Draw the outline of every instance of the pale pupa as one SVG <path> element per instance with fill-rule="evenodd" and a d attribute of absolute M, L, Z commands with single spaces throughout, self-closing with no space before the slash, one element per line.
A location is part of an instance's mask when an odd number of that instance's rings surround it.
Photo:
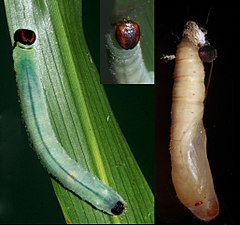
<path fill-rule="evenodd" d="M 206 148 L 206 135 L 202 120 L 203 116 L 205 93 L 204 76 L 205 76 L 203 64 L 199 56 L 199 48 L 206 45 L 205 34 L 194 21 L 188 21 L 185 26 L 182 39 L 177 48 L 176 57 L 176 62 L 174 72 L 174 83 L 172 100 L 171 123 L 171 134 L 170 147 L 172 171 L 172 176 L 173 184 L 179 199 L 195 216 L 204 221 L 209 221 L 218 215 L 219 211 L 218 200 L 214 188 L 213 181 L 207 157 Z"/>

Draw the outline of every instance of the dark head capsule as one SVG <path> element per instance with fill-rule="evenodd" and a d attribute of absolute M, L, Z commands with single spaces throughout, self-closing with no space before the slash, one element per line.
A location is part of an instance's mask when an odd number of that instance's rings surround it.
<path fill-rule="evenodd" d="M 19 29 L 15 32 L 14 37 L 14 41 L 16 42 L 20 42 L 22 44 L 27 45 L 31 45 L 35 42 L 36 38 L 36 35 L 34 31 L 26 29 Z"/>
<path fill-rule="evenodd" d="M 140 37 L 140 31 L 139 27 L 137 23 L 131 20 L 124 20 L 116 25 L 115 32 L 115 36 L 117 41 L 122 48 L 128 50 L 128 49 L 132 49 L 138 44 Z"/>
<path fill-rule="evenodd" d="M 199 55 L 202 61 L 205 62 L 211 63 L 212 62 L 217 58 L 217 51 L 218 50 L 214 49 L 214 47 L 210 45 L 206 45 L 202 47 L 199 50 Z"/>
<path fill-rule="evenodd" d="M 120 201 L 118 201 L 115 206 L 111 209 L 111 212 L 115 215 L 119 215 L 124 211 L 125 207 L 125 205 Z"/>

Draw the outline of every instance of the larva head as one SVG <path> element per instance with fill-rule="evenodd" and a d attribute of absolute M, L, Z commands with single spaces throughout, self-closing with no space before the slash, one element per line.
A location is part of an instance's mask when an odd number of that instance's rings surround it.
<path fill-rule="evenodd" d="M 117 41 L 122 48 L 128 50 L 128 49 L 132 49 L 138 44 L 140 37 L 140 29 L 137 23 L 131 20 L 124 20 L 116 25 L 115 32 L 115 36 Z"/>
<path fill-rule="evenodd" d="M 120 201 L 119 200 L 111 210 L 112 214 L 117 215 L 123 214 L 121 213 L 124 211 L 125 207 L 124 203 L 123 203 Z"/>
<path fill-rule="evenodd" d="M 194 206 L 190 207 L 189 208 L 194 215 L 198 218 L 204 221 L 209 221 L 216 217 L 218 215 L 219 211 L 219 207 L 217 199 L 214 198 L 214 199 L 203 201 L 199 201 L 194 204 Z"/>
<path fill-rule="evenodd" d="M 34 31 L 26 29 L 19 29 L 15 32 L 14 37 L 14 39 L 15 43 L 19 45 L 19 47 L 26 48 L 31 48 L 32 44 L 34 43 L 36 39 L 36 35 Z"/>
<path fill-rule="evenodd" d="M 214 61 L 217 57 L 217 51 L 218 50 L 214 49 L 214 47 L 210 45 L 206 45 L 200 48 L 199 49 L 199 56 L 203 62 L 206 62 L 210 63 Z"/>

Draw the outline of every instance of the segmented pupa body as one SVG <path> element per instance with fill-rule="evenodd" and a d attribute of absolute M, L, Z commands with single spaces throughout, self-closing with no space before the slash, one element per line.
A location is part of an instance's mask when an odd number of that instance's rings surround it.
<path fill-rule="evenodd" d="M 205 33 L 200 29 L 196 23 L 192 21 L 188 21 L 185 26 L 182 39 L 177 48 L 176 57 L 176 62 L 174 72 L 174 83 L 172 100 L 171 121 L 171 134 L 170 147 L 172 170 L 172 180 L 179 200 L 198 218 L 205 221 L 209 221 L 218 215 L 219 211 L 218 200 L 214 188 L 212 176 L 207 157 L 206 148 L 206 135 L 202 120 L 204 109 L 205 90 L 204 79 L 204 67 L 198 52 L 199 48 L 206 44 Z"/>

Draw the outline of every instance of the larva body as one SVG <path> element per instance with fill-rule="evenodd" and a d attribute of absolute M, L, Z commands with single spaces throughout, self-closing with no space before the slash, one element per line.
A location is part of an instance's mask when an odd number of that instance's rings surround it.
<path fill-rule="evenodd" d="M 205 74 L 203 64 L 199 56 L 198 51 L 200 46 L 204 45 L 203 35 L 197 25 L 193 22 L 189 21 L 186 26 L 182 40 L 177 48 L 176 57 L 176 61 L 174 73 L 174 83 L 172 100 L 171 129 L 170 151 L 171 155 L 172 171 L 172 179 L 178 198 L 187 208 L 191 210 L 193 214 L 201 220 L 208 221 L 218 215 L 219 210 L 217 197 L 215 193 L 212 177 L 207 157 L 206 148 L 206 136 L 202 121 L 204 109 L 205 88 L 204 81 Z"/>
<path fill-rule="evenodd" d="M 113 37 L 115 36 L 112 32 L 106 35 L 107 46 L 106 44 L 108 53 L 109 63 L 109 68 L 111 72 L 116 79 L 119 84 L 154 84 L 154 74 L 152 71 L 148 71 L 144 63 L 142 52 L 139 40 L 137 44 L 134 48 L 127 50 L 117 46 L 117 44 Z"/>
<path fill-rule="evenodd" d="M 104 184 L 97 178 L 83 168 L 75 161 L 69 157 L 57 139 L 53 130 L 49 116 L 43 88 L 38 72 L 37 64 L 34 60 L 36 59 L 36 53 L 34 49 L 21 45 L 21 47 L 17 45 L 13 51 L 14 66 L 16 73 L 16 78 L 19 91 L 23 116 L 31 139 L 35 149 L 44 167 L 46 167 L 49 173 L 51 174 L 68 189 L 72 191 L 86 201 L 90 203 L 97 208 L 112 215 L 118 215 L 122 213 L 125 207 L 123 199 L 109 187 Z"/>

